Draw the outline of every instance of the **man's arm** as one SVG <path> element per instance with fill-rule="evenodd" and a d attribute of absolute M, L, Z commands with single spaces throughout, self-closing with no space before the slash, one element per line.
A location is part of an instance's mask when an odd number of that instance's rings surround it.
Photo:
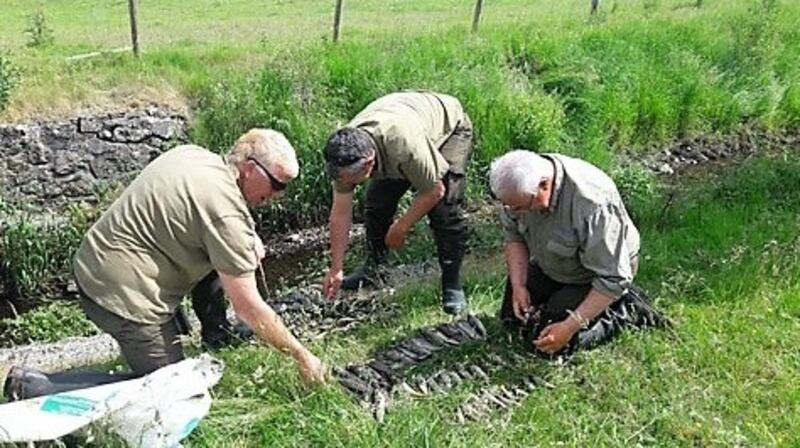
<path fill-rule="evenodd" d="M 330 214 L 329 221 L 331 261 L 331 265 L 323 286 L 323 292 L 326 297 L 333 298 L 337 293 L 342 281 L 343 277 L 342 269 L 352 221 L 353 201 L 353 193 L 342 193 L 334 191 L 333 196 L 333 202 Z"/>
<path fill-rule="evenodd" d="M 530 298 L 527 286 L 527 282 L 529 258 L 529 251 L 526 244 L 522 241 L 507 241 L 504 246 L 504 250 L 508 273 L 512 288 L 512 301 L 514 314 L 520 320 L 524 320 L 525 314 L 530 306 Z"/>
<path fill-rule="evenodd" d="M 272 308 L 263 301 L 257 288 L 254 273 L 238 277 L 219 272 L 223 287 L 231 302 L 236 315 L 246 324 L 263 340 L 283 353 L 289 355 L 295 359 L 302 378 L 308 384 L 325 382 L 326 367 L 319 359 L 308 350 L 292 335 Z"/>
<path fill-rule="evenodd" d="M 387 247 L 394 249 L 401 247 L 404 243 L 405 237 L 413 225 L 429 212 L 441 201 L 445 194 L 445 187 L 443 181 L 440 180 L 435 183 L 433 187 L 427 191 L 417 194 L 411 205 L 404 215 L 399 218 L 393 223 L 388 232 L 386 238 Z"/>
<path fill-rule="evenodd" d="M 563 320 L 549 325 L 543 329 L 538 338 L 534 343 L 538 349 L 548 353 L 553 353 L 557 352 L 563 348 L 581 328 L 581 324 L 578 320 L 580 317 L 588 323 L 594 319 L 604 311 L 615 299 L 594 288 L 592 288 L 583 301 L 575 311 L 575 313 Z"/>
<path fill-rule="evenodd" d="M 504 251 L 510 280 L 513 288 L 516 289 L 527 289 L 527 273 L 529 261 L 529 251 L 526 244 L 521 241 L 506 241 Z"/>

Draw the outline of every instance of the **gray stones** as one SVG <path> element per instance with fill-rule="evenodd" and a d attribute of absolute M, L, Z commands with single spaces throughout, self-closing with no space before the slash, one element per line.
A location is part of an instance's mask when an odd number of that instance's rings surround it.
<path fill-rule="evenodd" d="M 757 151 L 779 148 L 791 148 L 797 144 L 798 134 L 775 134 L 769 131 L 759 131 L 743 128 L 736 134 L 725 136 L 701 136 L 677 142 L 666 148 L 655 152 L 643 160 L 646 166 L 657 174 L 669 176 L 691 166 L 747 157 Z"/>
<path fill-rule="evenodd" d="M 0 178 L 5 179 L 0 184 L 0 193 L 5 199 L 52 208 L 59 208 L 75 200 L 94 200 L 94 190 L 102 183 L 123 181 L 143 167 L 158 154 L 185 140 L 188 121 L 182 116 L 153 107 L 143 110 L 78 118 L 57 122 L 44 122 L 21 125 L 0 125 Z"/>

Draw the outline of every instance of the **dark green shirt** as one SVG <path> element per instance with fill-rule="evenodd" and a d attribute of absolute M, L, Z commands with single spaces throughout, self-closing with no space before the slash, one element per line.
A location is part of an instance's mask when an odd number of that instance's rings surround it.
<path fill-rule="evenodd" d="M 542 212 L 528 212 L 516 213 L 506 208 L 501 209 L 500 218 L 504 229 L 506 241 L 523 241 L 528 248 L 532 261 L 538 264 L 546 275 L 557 281 L 569 284 L 591 284 L 596 289 L 615 299 L 619 298 L 630 287 L 636 272 L 640 245 L 639 233 L 629 217 L 613 180 L 599 169 L 585 161 L 560 155 L 543 155 L 554 163 L 556 169 L 554 190 L 549 209 Z"/>
<path fill-rule="evenodd" d="M 375 167 L 371 179 L 407 179 L 418 193 L 428 191 L 443 178 L 449 167 L 440 150 L 445 141 L 451 136 L 457 125 L 465 120 L 465 114 L 459 101 L 451 96 L 429 92 L 399 92 L 382 97 L 372 102 L 346 126 L 363 129 L 374 139 L 377 150 Z M 334 187 L 337 192 L 347 193 L 352 191 L 353 187 L 334 182 Z"/>

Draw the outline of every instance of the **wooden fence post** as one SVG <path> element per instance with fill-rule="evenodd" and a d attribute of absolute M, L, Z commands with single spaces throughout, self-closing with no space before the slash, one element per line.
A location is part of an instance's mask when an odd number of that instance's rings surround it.
<path fill-rule="evenodd" d="M 340 35 L 342 15 L 343 6 L 344 0 L 336 0 L 336 5 L 334 21 L 333 42 L 338 42 Z"/>
<path fill-rule="evenodd" d="M 591 0 L 591 15 L 596 15 L 598 11 L 600 2 L 600 0 Z"/>
<path fill-rule="evenodd" d="M 472 32 L 475 33 L 477 32 L 483 5 L 483 0 L 476 0 L 476 4 L 475 4 L 473 21 L 472 26 Z"/>
<path fill-rule="evenodd" d="M 136 57 L 140 57 L 140 51 L 138 35 L 138 25 L 137 0 L 128 0 L 129 11 L 130 19 L 131 33 L 132 45 L 133 52 Z"/>

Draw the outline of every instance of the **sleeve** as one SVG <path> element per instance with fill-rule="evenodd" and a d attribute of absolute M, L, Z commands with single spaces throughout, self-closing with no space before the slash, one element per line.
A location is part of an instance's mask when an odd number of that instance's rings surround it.
<path fill-rule="evenodd" d="M 212 221 L 206 228 L 203 239 L 211 264 L 215 270 L 233 276 L 241 276 L 254 272 L 258 265 L 255 250 L 255 241 L 256 235 L 254 230 L 249 224 L 248 220 L 241 216 L 225 216 Z"/>
<path fill-rule="evenodd" d="M 510 242 L 519 241 L 524 242 L 525 240 L 519 229 L 518 222 L 519 218 L 506 208 L 500 205 L 499 210 L 499 216 L 504 236 L 504 242 Z"/>
<path fill-rule="evenodd" d="M 625 293 L 632 283 L 633 275 L 630 252 L 627 243 L 627 235 L 631 231 L 629 222 L 625 219 L 622 211 L 618 206 L 611 204 L 596 207 L 585 219 L 584 238 L 585 243 L 580 256 L 582 266 L 596 274 L 592 282 L 593 287 L 616 300 Z"/>
<path fill-rule="evenodd" d="M 424 193 L 430 191 L 438 181 L 442 180 L 444 174 L 448 168 L 445 161 L 440 157 L 440 161 L 435 157 L 438 151 L 430 145 L 426 139 L 422 138 L 411 140 L 404 138 L 398 138 L 391 142 L 400 157 L 400 162 L 399 167 L 403 174 L 415 190 L 419 193 Z"/>

